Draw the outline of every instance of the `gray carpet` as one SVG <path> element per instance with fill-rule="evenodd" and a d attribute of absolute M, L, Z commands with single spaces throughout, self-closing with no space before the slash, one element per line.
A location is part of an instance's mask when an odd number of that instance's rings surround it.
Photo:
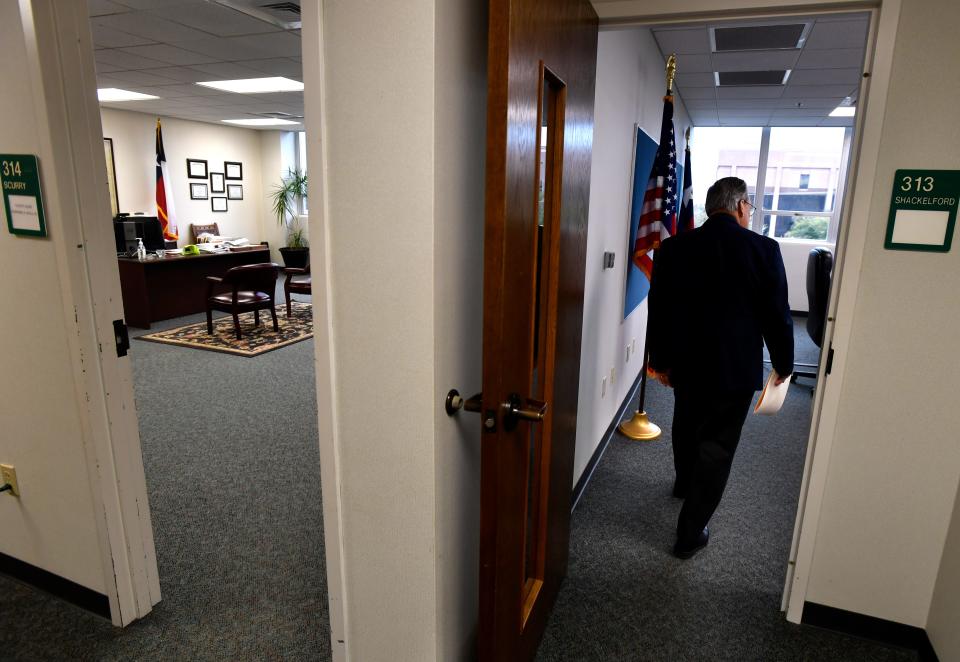
<path fill-rule="evenodd" d="M 574 662 L 734 660 L 738 661 L 837 660 L 877 661 L 916 660 L 916 654 L 822 630 L 788 624 L 779 611 L 809 429 L 812 380 L 802 379 L 792 386 L 783 410 L 775 417 L 748 417 L 725 496 L 711 523 L 711 544 L 691 560 L 681 562 L 670 555 L 681 502 L 670 495 L 674 476 L 670 438 L 673 398 L 671 390 L 653 382 L 649 388 L 646 409 L 665 432 L 659 440 L 640 444 L 615 435 L 599 464 L 572 518 L 569 570 L 536 660 Z M 800 318 L 796 330 L 797 361 L 817 362 L 817 350 L 806 335 Z"/>
<path fill-rule="evenodd" d="M 0 658 L 13 660 L 330 660 L 312 340 L 251 358 L 132 340 L 132 357 L 146 475 L 154 528 L 163 600 L 148 617 L 123 630 L 96 616 L 0 575 Z M 202 319 L 201 315 L 154 324 L 156 330 Z"/>

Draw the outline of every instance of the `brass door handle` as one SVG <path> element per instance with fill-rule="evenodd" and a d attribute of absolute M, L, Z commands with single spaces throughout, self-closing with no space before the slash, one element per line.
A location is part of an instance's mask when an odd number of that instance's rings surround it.
<path fill-rule="evenodd" d="M 535 423 L 543 421 L 549 405 L 545 402 L 529 398 L 525 399 L 513 392 L 503 405 L 504 413 L 503 420 L 505 429 L 512 429 L 519 420 L 523 420 Z"/>

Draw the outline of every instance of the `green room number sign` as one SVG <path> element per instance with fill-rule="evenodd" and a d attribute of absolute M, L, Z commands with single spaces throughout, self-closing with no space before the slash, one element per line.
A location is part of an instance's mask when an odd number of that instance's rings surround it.
<path fill-rule="evenodd" d="M 2 190 L 4 206 L 9 232 L 13 234 L 46 237 L 46 230 L 37 158 L 33 155 L 18 155 L 0 154 L 0 186 Z"/>
<path fill-rule="evenodd" d="M 895 250 L 948 252 L 951 246 L 960 195 L 960 171 L 938 170 L 912 170 L 902 169 L 896 171 L 892 195 L 885 242 L 885 248 Z"/>

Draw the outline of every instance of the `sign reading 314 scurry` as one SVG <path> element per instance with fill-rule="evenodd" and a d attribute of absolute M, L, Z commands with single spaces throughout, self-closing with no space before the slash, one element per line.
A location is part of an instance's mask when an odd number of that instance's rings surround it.
<path fill-rule="evenodd" d="M 960 171 L 938 170 L 896 170 L 885 242 L 886 249 L 943 252 L 950 250 L 960 195 Z"/>
<path fill-rule="evenodd" d="M 33 155 L 8 155 L 0 154 L 0 188 L 2 192 L 7 223 L 10 233 L 15 234 L 46 237 L 46 231 L 37 158 Z"/>

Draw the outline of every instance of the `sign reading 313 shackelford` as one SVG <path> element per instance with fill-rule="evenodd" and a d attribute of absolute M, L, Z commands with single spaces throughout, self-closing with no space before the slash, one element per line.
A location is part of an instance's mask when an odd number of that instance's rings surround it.
<path fill-rule="evenodd" d="M 943 252 L 950 250 L 960 195 L 960 171 L 938 170 L 896 170 L 885 242 L 886 249 Z"/>
<path fill-rule="evenodd" d="M 37 158 L 33 155 L 18 155 L 0 154 L 0 186 L 2 190 L 4 206 L 9 232 L 14 234 L 45 237 L 46 230 Z"/>

